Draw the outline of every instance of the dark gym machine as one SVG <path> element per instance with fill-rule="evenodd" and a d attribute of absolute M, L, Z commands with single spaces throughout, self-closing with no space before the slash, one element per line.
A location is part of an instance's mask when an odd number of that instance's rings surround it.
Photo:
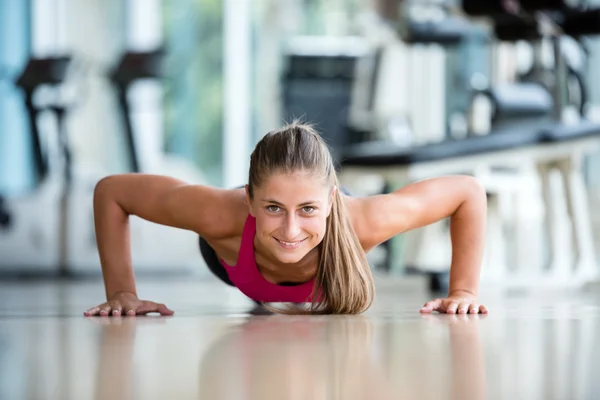
<path fill-rule="evenodd" d="M 142 52 L 133 52 L 129 51 L 124 53 L 116 65 L 108 74 L 109 79 L 113 83 L 118 97 L 119 111 L 125 132 L 127 144 L 127 151 L 130 162 L 130 172 L 141 172 L 139 148 L 136 139 L 131 118 L 131 108 L 128 99 L 128 93 L 133 83 L 141 79 L 160 79 L 164 78 L 164 64 L 165 50 L 161 48 L 152 51 Z"/>
<path fill-rule="evenodd" d="M 65 104 L 58 101 L 58 91 L 65 82 L 73 59 L 69 55 L 44 58 L 30 58 L 24 70 L 16 80 L 15 85 L 23 90 L 29 125 L 29 129 L 33 151 L 37 186 L 49 177 L 50 171 L 48 154 L 42 144 L 42 136 L 39 130 L 38 119 L 41 113 L 49 111 L 55 115 L 58 137 L 59 153 L 62 164 L 62 185 L 60 198 L 58 230 L 57 234 L 59 246 L 59 266 L 61 274 L 66 274 L 68 259 L 68 239 L 69 235 L 67 220 L 68 216 L 69 198 L 73 177 L 72 168 L 72 155 L 65 124 L 65 118 L 69 107 Z M 54 89 L 53 101 L 50 101 L 48 105 L 37 106 L 34 101 L 34 95 L 41 86 L 48 86 Z"/>
<path fill-rule="evenodd" d="M 62 56 L 49 58 L 30 58 L 24 70 L 14 84 L 23 90 L 25 97 L 25 102 L 30 128 L 30 133 L 33 150 L 37 183 L 41 181 L 47 177 L 49 169 L 47 155 L 42 146 L 38 123 L 38 117 L 41 112 L 48 110 L 54 113 L 56 118 L 61 149 L 65 156 L 65 162 L 63 172 L 66 181 L 71 182 L 71 156 L 64 124 L 67 109 L 64 105 L 56 104 L 51 104 L 47 107 L 39 107 L 34 104 L 34 95 L 37 89 L 43 85 L 48 85 L 56 89 L 65 82 L 69 65 L 71 64 L 71 56 Z"/>

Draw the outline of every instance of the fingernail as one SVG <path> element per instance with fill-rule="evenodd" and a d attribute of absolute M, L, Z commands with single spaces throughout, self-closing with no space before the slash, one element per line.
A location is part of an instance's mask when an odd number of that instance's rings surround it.
<path fill-rule="evenodd" d="M 120 313 L 117 311 L 113 311 L 113 315 L 117 315 Z"/>

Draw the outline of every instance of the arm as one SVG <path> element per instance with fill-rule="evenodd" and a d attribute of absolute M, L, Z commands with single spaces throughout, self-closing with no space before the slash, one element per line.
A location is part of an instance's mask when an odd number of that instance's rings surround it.
<path fill-rule="evenodd" d="M 452 253 L 449 296 L 459 296 L 464 295 L 476 297 L 478 293 L 480 266 L 484 250 L 487 200 L 485 190 L 474 178 L 467 176 L 449 176 L 425 180 L 411 184 L 389 194 L 370 197 L 364 200 L 359 226 L 365 248 L 369 249 L 401 233 L 428 225 L 448 217 L 450 218 L 450 231 L 452 246 Z"/>
<path fill-rule="evenodd" d="M 105 285 L 107 300 L 114 298 L 117 293 L 130 293 L 137 296 L 131 258 L 129 220 L 129 215 L 134 215 L 154 223 L 193 231 L 205 237 L 216 238 L 228 235 L 234 228 L 234 219 L 226 217 L 232 213 L 226 212 L 231 196 L 226 196 L 228 191 L 197 185 L 190 185 L 176 179 L 163 176 L 140 174 L 124 174 L 111 176 L 101 180 L 95 187 L 93 205 L 96 237 Z"/>

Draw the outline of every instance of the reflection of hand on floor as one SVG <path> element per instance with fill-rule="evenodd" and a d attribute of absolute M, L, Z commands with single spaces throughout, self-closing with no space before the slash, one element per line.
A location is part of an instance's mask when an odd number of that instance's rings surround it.
<path fill-rule="evenodd" d="M 101 326 L 101 340 L 96 381 L 95 399 L 117 399 L 129 399 L 133 397 L 132 379 L 134 350 L 135 340 L 137 327 L 144 318 L 126 317 L 115 317 L 113 318 L 87 318 L 93 323 Z"/>
<path fill-rule="evenodd" d="M 470 323 L 473 324 L 477 324 L 477 321 L 484 320 L 489 316 L 486 314 L 421 314 L 421 318 L 425 321 L 432 324 L 443 325 L 448 325 L 446 326 L 461 324 L 466 325 Z"/>
<path fill-rule="evenodd" d="M 84 319 L 95 325 L 107 327 L 110 326 L 121 326 L 123 325 L 128 326 L 135 325 L 133 326 L 150 325 L 163 325 L 167 323 L 169 319 L 167 318 L 162 318 L 158 316 L 137 316 L 135 317 L 117 317 L 105 318 L 91 317 Z"/>
<path fill-rule="evenodd" d="M 448 330 L 450 347 L 451 369 L 452 377 L 451 382 L 453 399 L 484 399 L 486 395 L 486 376 L 483 347 L 479 334 L 480 322 L 488 316 L 484 314 L 465 314 L 441 315 L 423 314 L 422 318 L 428 323 L 441 328 L 445 326 Z"/>

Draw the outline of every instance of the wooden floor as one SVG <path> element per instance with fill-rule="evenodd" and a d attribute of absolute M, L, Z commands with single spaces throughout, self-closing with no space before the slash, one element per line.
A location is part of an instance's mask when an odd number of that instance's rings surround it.
<path fill-rule="evenodd" d="M 348 317 L 313 317 L 249 316 L 250 303 L 240 294 L 214 282 L 166 280 L 162 282 L 139 282 L 141 297 L 165 303 L 177 312 L 173 317 L 83 317 L 82 312 L 102 300 L 103 290 L 100 282 L 50 282 L 38 283 L 0 282 L 0 399 L 111 399 L 261 399 L 458 399 L 600 399 L 600 336 L 600 293 L 483 293 L 482 300 L 492 310 L 488 316 L 419 315 L 418 309 L 429 297 L 416 286 L 412 291 L 409 285 L 381 290 L 373 307 L 365 315 Z"/>

